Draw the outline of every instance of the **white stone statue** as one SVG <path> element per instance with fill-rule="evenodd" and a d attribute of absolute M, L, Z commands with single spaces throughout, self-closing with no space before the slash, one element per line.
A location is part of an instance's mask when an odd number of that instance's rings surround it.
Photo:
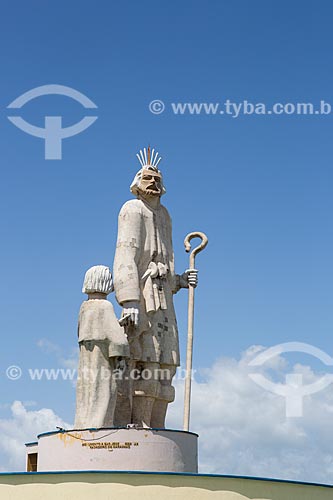
<path fill-rule="evenodd" d="M 123 308 L 122 315 L 130 345 L 130 370 L 134 375 L 129 376 L 128 390 L 123 391 L 123 400 L 117 403 L 117 425 L 124 425 L 130 419 L 131 423 L 154 428 L 164 428 L 167 405 L 174 400 L 174 389 L 172 385 L 172 379 L 180 362 L 178 332 L 172 296 L 181 288 L 188 288 L 189 283 L 195 287 L 197 283 L 197 272 L 194 268 L 180 275 L 175 274 L 171 219 L 166 208 L 160 202 L 160 198 L 165 192 L 161 173 L 157 168 L 160 161 L 158 154 L 148 148 L 148 153 L 145 148 L 138 156 L 142 167 L 136 175 L 130 188 L 136 198 L 125 203 L 121 209 L 118 222 L 118 237 L 113 269 L 114 285 L 117 301 Z M 128 406 L 131 412 L 130 417 L 124 409 L 126 394 L 129 399 Z"/>
<path fill-rule="evenodd" d="M 80 350 L 77 389 L 75 429 L 110 427 L 114 426 L 114 414 L 117 396 L 117 390 L 119 374 L 126 358 L 129 357 L 129 347 L 127 338 L 115 315 L 112 304 L 107 300 L 107 296 L 113 289 L 112 277 L 109 267 L 99 265 L 89 269 L 86 273 L 82 292 L 88 294 L 88 300 L 82 303 L 79 314 L 78 337 Z"/>

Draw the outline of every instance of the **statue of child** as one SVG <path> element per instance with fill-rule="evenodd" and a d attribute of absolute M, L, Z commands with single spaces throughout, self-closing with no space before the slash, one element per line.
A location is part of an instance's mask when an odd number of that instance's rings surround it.
<path fill-rule="evenodd" d="M 114 423 L 114 414 L 116 405 L 119 376 L 130 353 L 127 338 L 117 319 L 112 305 L 107 299 L 107 295 L 113 291 L 112 273 L 107 266 L 98 265 L 91 268 L 86 272 L 82 291 L 88 295 L 88 299 L 82 303 L 79 314 L 78 337 L 80 350 L 77 387 L 75 427 L 77 429 L 112 427 Z"/>

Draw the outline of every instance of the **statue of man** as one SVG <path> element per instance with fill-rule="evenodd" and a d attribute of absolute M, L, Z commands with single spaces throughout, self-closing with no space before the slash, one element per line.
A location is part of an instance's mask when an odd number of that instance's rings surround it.
<path fill-rule="evenodd" d="M 166 208 L 160 202 L 161 196 L 166 192 L 158 165 L 161 158 L 148 148 L 148 153 L 145 148 L 138 157 L 142 167 L 136 175 L 129 190 L 137 197 L 125 203 L 121 209 L 118 222 L 118 237 L 113 270 L 114 285 L 117 301 L 123 308 L 122 315 L 130 345 L 131 369 L 131 422 L 140 426 L 159 428 L 165 428 L 165 418 L 168 404 L 174 400 L 174 388 L 171 384 L 177 368 L 180 364 L 178 332 L 173 301 L 173 296 L 179 289 L 197 285 L 197 270 L 186 270 L 182 275 L 175 274 L 171 219 Z"/>

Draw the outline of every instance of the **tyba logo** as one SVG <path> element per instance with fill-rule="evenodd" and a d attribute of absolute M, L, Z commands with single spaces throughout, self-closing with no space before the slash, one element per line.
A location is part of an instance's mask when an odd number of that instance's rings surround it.
<path fill-rule="evenodd" d="M 62 140 L 81 133 L 96 121 L 97 116 L 85 116 L 83 119 L 71 126 L 62 128 L 62 116 L 45 116 L 45 128 L 38 127 L 26 121 L 22 117 L 14 116 L 8 116 L 8 118 L 16 127 L 29 134 L 45 140 L 45 160 L 58 160 L 62 159 Z M 61 95 L 69 97 L 78 102 L 86 109 L 98 108 L 87 96 L 72 88 L 61 85 L 51 84 L 37 87 L 23 94 L 14 100 L 7 108 L 12 109 L 19 109 L 33 99 L 47 95 Z"/>
<path fill-rule="evenodd" d="M 285 397 L 286 403 L 286 417 L 301 417 L 303 414 L 303 400 L 304 396 L 316 393 L 324 389 L 333 382 L 333 374 L 328 373 L 319 379 L 312 383 L 307 385 L 303 385 L 303 377 L 301 373 L 292 373 L 286 374 L 286 384 L 274 383 L 261 374 L 255 374 L 253 373 L 248 376 L 263 388 L 271 392 L 279 395 Z M 289 342 L 274 346 L 258 354 L 254 359 L 250 361 L 248 365 L 252 367 L 261 366 L 267 361 L 283 353 L 294 352 L 310 354 L 322 361 L 327 366 L 333 366 L 333 358 L 323 351 L 309 344 L 298 342 Z"/>

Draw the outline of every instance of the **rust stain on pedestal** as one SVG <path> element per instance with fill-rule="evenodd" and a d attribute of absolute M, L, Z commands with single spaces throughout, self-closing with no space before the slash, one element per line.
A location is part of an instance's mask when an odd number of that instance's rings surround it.
<path fill-rule="evenodd" d="M 65 433 L 60 433 L 55 435 L 61 441 L 62 441 L 65 447 L 73 445 L 77 440 L 81 440 L 82 438 L 82 433 L 71 434 Z"/>

